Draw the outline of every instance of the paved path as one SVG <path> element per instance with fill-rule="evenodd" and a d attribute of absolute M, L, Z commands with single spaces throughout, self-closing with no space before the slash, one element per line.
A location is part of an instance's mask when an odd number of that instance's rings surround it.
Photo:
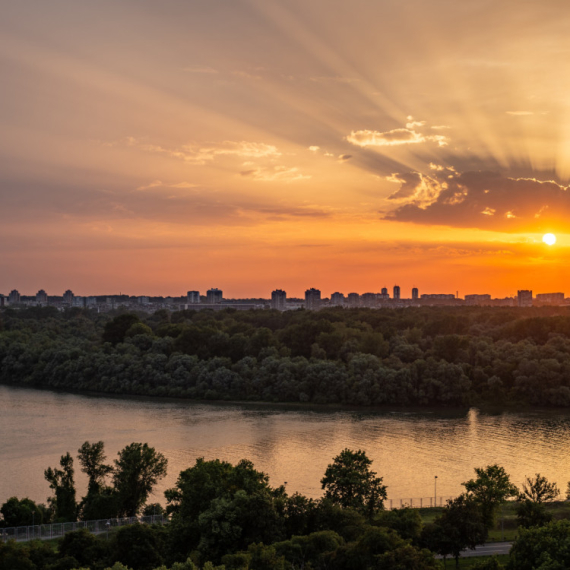
<path fill-rule="evenodd" d="M 496 542 L 494 543 L 488 543 L 476 547 L 475 550 L 467 550 L 462 552 L 461 557 L 487 556 L 508 554 L 513 543 L 511 542 Z"/>

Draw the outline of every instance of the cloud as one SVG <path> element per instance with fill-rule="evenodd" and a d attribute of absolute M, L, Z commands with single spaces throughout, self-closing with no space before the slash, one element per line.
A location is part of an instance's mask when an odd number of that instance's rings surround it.
<path fill-rule="evenodd" d="M 405 203 L 385 215 L 384 219 L 422 224 L 477 228 L 508 232 L 540 232 L 566 226 L 570 211 L 570 190 L 553 181 L 542 181 L 532 178 L 511 178 L 495 172 L 473 172 L 457 173 L 448 167 L 443 170 L 432 170 L 430 176 L 416 172 L 393 174 L 388 180 L 400 184 L 400 188 L 388 198 L 395 200 L 400 200 Z"/>
<path fill-rule="evenodd" d="M 352 157 L 352 155 L 348 154 L 341 154 L 343 155 L 339 155 L 338 159 L 340 162 L 344 162 L 350 160 Z"/>
<path fill-rule="evenodd" d="M 439 146 L 443 146 L 447 145 L 447 137 L 440 135 L 425 135 L 409 128 L 399 128 L 384 132 L 366 130 L 352 131 L 350 135 L 345 138 L 352 144 L 362 147 L 375 146 L 391 146 L 409 144 L 416 144 L 430 141 L 437 142 Z"/>
<path fill-rule="evenodd" d="M 313 152 L 316 152 L 321 149 L 320 148 L 319 146 L 312 146 L 308 147 L 308 151 L 309 150 Z"/>
<path fill-rule="evenodd" d="M 126 140 L 127 146 L 134 146 L 146 152 L 167 155 L 195 165 L 204 165 L 213 162 L 217 157 L 224 156 L 234 156 L 240 158 L 276 158 L 282 155 L 275 146 L 263 143 L 244 141 L 225 141 L 218 143 L 212 143 L 201 145 L 184 145 L 178 148 L 168 148 L 160 145 L 147 143 L 129 136 Z"/>
<path fill-rule="evenodd" d="M 241 176 L 251 178 L 257 181 L 275 181 L 289 183 L 310 179 L 311 175 L 303 175 L 298 168 L 294 167 L 289 168 L 284 166 L 276 166 L 268 168 L 260 167 L 239 172 Z"/>
<path fill-rule="evenodd" d="M 164 183 L 160 180 L 156 180 L 151 182 L 147 185 L 138 187 L 137 190 L 142 191 L 154 188 L 167 188 L 188 189 L 200 187 L 199 185 L 191 183 L 186 182 L 172 183 Z"/>

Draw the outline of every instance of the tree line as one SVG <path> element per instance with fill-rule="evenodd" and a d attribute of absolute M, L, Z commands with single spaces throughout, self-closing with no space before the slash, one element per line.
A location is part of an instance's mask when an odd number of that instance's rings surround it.
<path fill-rule="evenodd" d="M 72 309 L 61 312 L 52 307 L 17 310 L 5 309 L 0 312 L 0 383 L 24 386 L 213 400 L 237 400 L 361 406 L 391 406 L 424 405 L 466 406 L 488 402 L 498 405 L 570 406 L 570 315 L 567 307 L 516 308 L 436 307 L 393 309 L 328 309 L 316 312 L 303 310 L 283 312 L 269 310 L 235 311 L 158 311 L 151 315 L 120 312 L 101 314 L 88 310 Z"/>
<path fill-rule="evenodd" d="M 545 505 L 560 496 L 557 486 L 538 474 L 526 480 L 520 491 L 502 467 L 497 464 L 475 469 L 474 477 L 462 484 L 465 492 L 447 504 L 430 523 L 424 522 L 416 509 L 384 510 L 387 489 L 364 451 L 345 449 L 330 462 L 321 481 L 323 496 L 316 501 L 297 493 L 290 495 L 283 486 L 272 487 L 266 474 L 255 469 L 251 461 L 243 460 L 234 465 L 226 461 L 197 459 L 194 465 L 180 473 L 175 486 L 165 492 L 167 525 L 131 525 L 119 528 L 109 536 L 94 536 L 84 529 L 67 533 L 56 546 L 36 540 L 26 544 L 0 543 L 0 570 L 301 570 L 434 570 L 443 567 L 435 555 L 454 558 L 457 565 L 461 551 L 484 543 L 496 522 L 498 510 L 508 499 L 516 499 L 520 529 L 506 568 L 513 570 L 549 570 L 568 567 L 570 560 L 570 520 L 553 521 Z M 98 515 L 137 515 L 161 507 L 147 503 L 156 483 L 166 475 L 167 462 L 163 455 L 147 444 L 133 443 L 124 448 L 112 465 L 107 463 L 103 442 L 85 442 L 76 454 L 82 470 L 88 475 L 87 494 L 77 501 L 71 453 L 62 454 L 59 467 L 46 469 L 45 476 L 53 492 L 47 506 L 14 497 L 0 507 L 6 525 L 17 521 L 30 524 L 30 511 L 62 522 Z M 473 568 L 487 570 L 504 568 L 495 560 L 485 560 Z"/>

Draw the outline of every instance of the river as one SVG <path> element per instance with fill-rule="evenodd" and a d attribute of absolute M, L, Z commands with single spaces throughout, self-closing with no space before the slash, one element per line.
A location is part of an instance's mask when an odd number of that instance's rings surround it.
<path fill-rule="evenodd" d="M 268 474 L 272 485 L 287 483 L 287 490 L 318 498 L 321 494 L 319 482 L 332 458 L 345 448 L 363 449 L 373 461 L 373 467 L 384 480 L 391 499 L 432 497 L 437 474 L 437 496 L 454 496 L 462 491 L 461 483 L 472 476 L 474 467 L 497 463 L 504 466 L 516 485 L 538 472 L 557 482 L 563 493 L 570 478 L 570 414 L 556 411 L 506 412 L 491 414 L 472 409 L 464 412 L 420 411 L 348 411 L 301 409 L 241 404 L 210 404 L 184 401 L 71 394 L 0 386 L 0 504 L 11 496 L 26 497 L 43 502 L 51 492 L 42 472 L 49 466 L 57 466 L 60 455 L 68 451 L 74 454 L 84 441 L 104 441 L 109 460 L 113 459 L 121 448 L 134 441 L 149 443 L 169 459 L 168 476 L 158 485 L 154 499 L 164 503 L 162 492 L 173 485 L 180 471 L 191 466 L 197 457 L 218 458 L 232 462 L 247 458 Z M 76 462 L 78 497 L 85 493 L 86 481 Z"/>

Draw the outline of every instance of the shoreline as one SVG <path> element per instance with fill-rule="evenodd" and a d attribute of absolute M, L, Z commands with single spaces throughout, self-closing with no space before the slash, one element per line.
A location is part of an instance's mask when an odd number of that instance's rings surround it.
<path fill-rule="evenodd" d="M 148 401 L 154 402 L 200 404 L 216 406 L 261 408 L 266 407 L 276 410 L 289 411 L 332 412 L 356 412 L 364 414 L 387 413 L 431 414 L 436 413 L 444 415 L 457 416 L 463 415 L 474 409 L 480 412 L 491 415 L 499 415 L 504 413 L 521 412 L 551 413 L 555 411 L 559 413 L 570 412 L 570 407 L 550 407 L 526 405 L 515 403 L 508 405 L 494 405 L 483 402 L 477 402 L 463 406 L 443 406 L 423 405 L 395 406 L 388 405 L 378 406 L 361 406 L 342 404 L 323 404 L 299 402 L 275 402 L 259 400 L 217 400 L 195 399 L 185 397 L 165 396 L 158 396 L 142 394 L 131 394 L 111 392 L 103 392 L 95 390 L 73 390 L 65 388 L 58 388 L 28 385 L 19 385 L 0 381 L 0 386 L 4 386 L 17 389 L 27 389 L 50 392 L 58 394 L 68 394 L 88 397 Z"/>

